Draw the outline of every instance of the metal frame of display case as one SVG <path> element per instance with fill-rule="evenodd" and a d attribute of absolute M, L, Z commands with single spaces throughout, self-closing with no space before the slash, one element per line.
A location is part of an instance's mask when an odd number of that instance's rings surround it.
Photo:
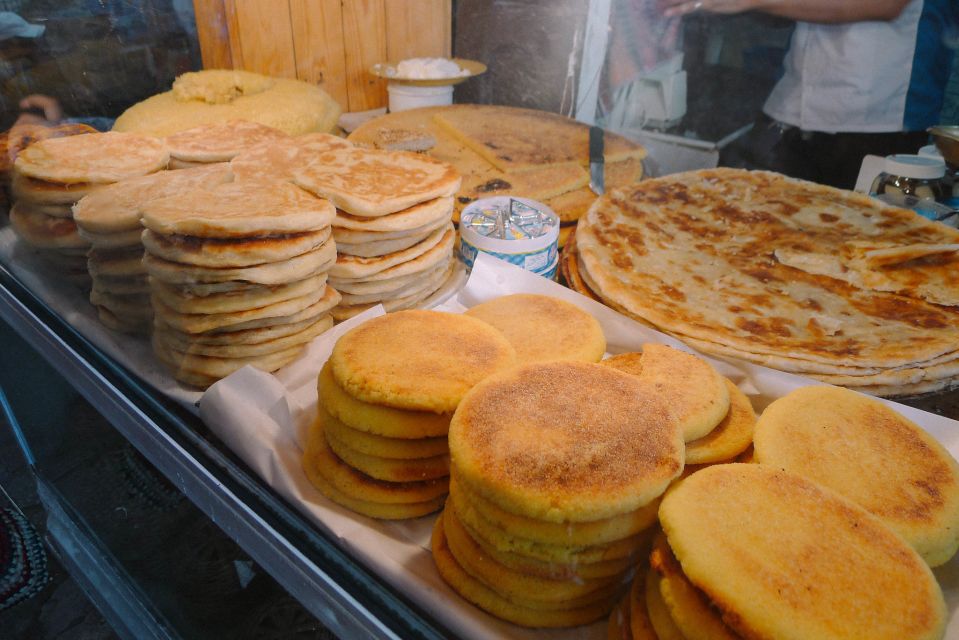
<path fill-rule="evenodd" d="M 149 389 L 49 309 L 4 266 L 0 264 L 0 317 L 28 344 L 38 351 L 107 421 L 189 499 L 326 627 L 341 637 L 396 638 L 441 638 L 451 635 L 424 612 L 351 558 L 324 533 L 317 530 L 270 490 L 258 482 L 221 444 L 204 437 L 202 421 L 154 390 Z"/>

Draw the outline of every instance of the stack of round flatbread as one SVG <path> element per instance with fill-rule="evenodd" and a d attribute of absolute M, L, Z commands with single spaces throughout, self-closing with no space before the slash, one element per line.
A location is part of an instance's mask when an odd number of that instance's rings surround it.
<path fill-rule="evenodd" d="M 296 358 L 306 343 L 333 325 L 329 312 L 339 301 L 340 295 L 325 283 L 336 254 L 330 226 L 335 211 L 328 201 L 319 199 L 287 182 L 225 183 L 210 189 L 196 189 L 142 204 L 144 265 L 148 273 L 155 316 L 153 339 L 154 351 L 180 381 L 203 388 L 247 364 L 272 372 Z"/>
<path fill-rule="evenodd" d="M 648 547 L 661 495 L 682 470 L 684 461 L 683 422 L 672 412 L 669 402 L 654 385 L 611 368 L 587 362 L 555 361 L 522 365 L 494 375 L 475 386 L 461 401 L 450 424 L 451 492 L 443 514 L 434 527 L 432 542 L 433 558 L 442 577 L 460 595 L 495 616 L 528 627 L 560 627 L 581 625 L 606 616 L 627 586 L 637 561 Z"/>
<path fill-rule="evenodd" d="M 338 340 L 318 379 L 318 417 L 310 430 L 303 458 L 304 471 L 314 486 L 332 501 L 367 516 L 388 519 L 415 518 L 441 509 L 449 486 L 449 448 L 446 440 L 452 413 L 465 393 L 475 384 L 498 369 L 514 364 L 515 350 L 496 329 L 464 315 L 421 310 L 408 310 L 377 317 L 349 331 Z"/>
<path fill-rule="evenodd" d="M 163 141 L 136 134 L 109 132 L 46 139 L 29 146 L 18 157 L 15 163 L 12 190 L 16 201 L 10 213 L 12 226 L 23 241 L 37 250 L 67 280 L 85 287 L 90 285 L 86 255 L 91 243 L 80 235 L 73 217 L 72 206 L 82 197 L 107 185 L 124 179 L 150 174 L 167 167 L 169 156 Z"/>
<path fill-rule="evenodd" d="M 566 265 L 574 286 L 590 292 L 615 309 L 673 335 L 701 351 L 723 357 L 740 358 L 880 396 L 903 396 L 947 390 L 959 385 L 959 245 L 959 231 L 864 196 L 764 172 L 718 169 L 683 173 L 643 182 L 629 190 L 615 191 L 595 203 L 576 231 L 576 263 Z"/>
<path fill-rule="evenodd" d="M 460 176 L 452 166 L 419 154 L 354 148 L 333 151 L 316 156 L 293 174 L 296 183 L 317 195 L 329 199 L 338 209 L 333 224 L 338 253 L 336 265 L 330 270 L 330 282 L 344 295 L 341 304 L 333 312 L 337 320 L 348 318 L 380 303 L 389 311 L 411 308 L 437 291 L 451 277 L 454 233 L 451 221 L 454 194 L 460 185 Z"/>
<path fill-rule="evenodd" d="M 97 190 L 83 197 L 72 209 L 80 237 L 91 244 L 86 263 L 92 280 L 91 301 L 97 308 L 100 319 L 110 329 L 131 333 L 148 333 L 154 323 L 146 270 L 142 263 L 143 251 L 140 207 L 149 201 L 196 189 L 209 189 L 230 179 L 229 165 L 221 164 L 175 172 L 164 171 L 136 178 L 129 178 Z"/>
<path fill-rule="evenodd" d="M 269 146 L 289 139 L 288 135 L 282 131 L 259 123 L 240 120 L 233 120 L 221 123 L 208 123 L 167 136 L 165 140 L 170 153 L 169 169 L 183 169 L 211 163 L 220 163 L 229 161 L 246 150 L 261 146 Z"/>

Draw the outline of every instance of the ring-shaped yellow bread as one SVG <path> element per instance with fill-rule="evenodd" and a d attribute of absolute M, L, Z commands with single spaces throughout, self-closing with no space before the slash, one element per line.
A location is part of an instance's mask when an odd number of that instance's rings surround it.
<path fill-rule="evenodd" d="M 448 433 L 451 414 L 422 411 L 412 411 L 371 404 L 352 397 L 341 388 L 334 379 L 329 360 L 323 367 L 318 379 L 318 387 L 319 401 L 329 414 L 347 426 L 360 431 L 392 438 L 418 439 L 436 437 L 445 437 Z"/>
<path fill-rule="evenodd" d="M 555 523 L 537 520 L 506 511 L 458 482 L 453 473 L 450 483 L 450 493 L 459 499 L 468 502 L 487 520 L 493 523 L 510 535 L 549 544 L 578 546 L 604 544 L 632 536 L 647 529 L 657 521 L 659 500 L 657 499 L 635 511 L 603 520 L 588 522 Z"/>
<path fill-rule="evenodd" d="M 501 595 L 526 603 L 529 608 L 550 609 L 584 605 L 607 599 L 612 593 L 620 591 L 624 576 L 620 575 L 600 579 L 582 580 L 556 580 L 527 575 L 510 569 L 498 563 L 484 553 L 482 548 L 475 542 L 456 518 L 453 510 L 443 510 L 444 528 L 449 548 L 459 565 L 470 575 Z"/>
<path fill-rule="evenodd" d="M 747 449 L 752 442 L 754 430 L 757 418 L 749 399 L 731 380 L 725 379 L 730 399 L 730 406 L 727 414 L 713 430 L 703 437 L 686 443 L 686 465 L 713 463 L 732 459 Z"/>
<path fill-rule="evenodd" d="M 639 509 L 661 495 L 670 481 L 683 471 L 684 447 L 680 426 L 667 403 L 652 385 L 609 367 L 583 362 L 550 362 L 515 367 L 486 379 L 468 393 L 452 418 L 449 437 L 452 465 L 462 483 L 503 509 L 535 519 L 559 523 L 592 521 L 609 518 Z"/>
<path fill-rule="evenodd" d="M 588 563 L 575 561 L 571 562 L 562 562 L 541 560 L 508 551 L 502 551 L 469 528 L 466 524 L 461 521 L 459 522 L 486 554 L 501 564 L 515 571 L 544 578 L 557 579 L 587 580 L 625 574 L 635 566 L 635 559 L 632 555 L 621 558 Z M 644 533 L 645 539 L 637 544 L 638 550 L 634 557 L 641 557 L 646 554 L 651 543 L 653 528 Z"/>
<path fill-rule="evenodd" d="M 351 467 L 375 479 L 393 482 L 404 482 L 426 480 L 444 477 L 449 475 L 449 455 L 434 456 L 429 458 L 409 459 L 396 459 L 373 456 L 357 451 L 330 433 L 326 432 L 327 443 L 338 458 Z"/>
<path fill-rule="evenodd" d="M 897 534 L 854 502 L 813 481 L 763 464 L 711 465 L 680 482 L 666 494 L 660 508 L 660 520 L 669 544 L 687 579 L 708 598 L 733 630 L 744 637 L 927 640 L 942 638 L 946 616 L 943 594 L 926 562 Z"/>
<path fill-rule="evenodd" d="M 472 307 L 464 314 L 484 321 L 502 332 L 516 350 L 517 363 L 527 363 L 558 360 L 571 360 L 594 362 L 601 360 L 606 348 L 606 340 L 600 324 L 592 315 L 573 304 L 557 298 L 535 294 L 515 294 L 499 297 Z"/>
<path fill-rule="evenodd" d="M 402 460 L 420 459 L 444 455 L 449 456 L 448 440 L 445 436 L 410 439 L 381 436 L 350 427 L 328 414 L 323 416 L 327 438 L 335 438 L 359 452 L 372 456 Z M 323 406 L 319 405 L 318 410 L 327 412 Z"/>
<path fill-rule="evenodd" d="M 876 516 L 910 543 L 931 566 L 943 565 L 959 548 L 959 466 L 951 455 L 931 436 L 917 425 L 876 399 L 839 387 L 811 386 L 798 389 L 775 401 L 766 408 L 757 423 L 754 447 L 757 461 L 805 476 L 842 494 Z"/>
<path fill-rule="evenodd" d="M 631 558 L 635 559 L 648 537 L 643 532 L 631 537 L 605 544 L 584 546 L 554 545 L 512 536 L 480 515 L 470 503 L 452 499 L 450 504 L 459 520 L 477 537 L 501 551 L 516 554 L 543 561 L 563 563 L 593 563 Z"/>
<path fill-rule="evenodd" d="M 491 374 L 515 364 L 515 350 L 501 333 L 486 323 L 466 315 L 423 310 L 407 310 L 376 317 L 352 329 L 339 338 L 329 359 L 334 379 L 347 394 L 365 402 L 401 409 L 447 413 L 454 411 L 462 398 L 474 385 Z"/>
<path fill-rule="evenodd" d="M 705 640 L 738 640 L 739 637 L 726 626 L 717 610 L 711 608 L 705 596 L 688 581 L 682 573 L 682 569 L 670 550 L 664 535 L 660 533 L 654 540 L 653 547 L 650 557 L 650 566 L 658 575 L 658 586 L 663 603 L 676 626 L 685 638 L 695 638 Z"/>
<path fill-rule="evenodd" d="M 555 628 L 576 626 L 589 623 L 605 617 L 616 602 L 617 596 L 611 597 L 608 601 L 572 608 L 564 608 L 557 610 L 538 610 L 522 606 L 498 594 L 468 574 L 456 561 L 449 549 L 446 538 L 442 518 L 437 518 L 431 540 L 431 547 L 434 561 L 441 576 L 451 587 L 465 599 L 494 616 L 522 626 Z"/>
<path fill-rule="evenodd" d="M 304 457 L 304 468 L 321 476 L 339 492 L 352 499 L 371 503 L 398 504 L 421 503 L 435 500 L 444 497 L 448 491 L 448 478 L 409 482 L 390 482 L 374 479 L 347 465 L 332 452 L 324 435 L 322 419 L 318 418 L 309 430 Z"/>
<path fill-rule="evenodd" d="M 730 401 L 725 378 L 707 362 L 701 358 L 662 344 L 647 343 L 642 346 L 642 353 L 626 353 L 606 359 L 603 364 L 636 376 L 645 381 L 654 385 L 669 402 L 683 426 L 683 436 L 686 443 L 701 438 L 713 430 L 728 413 Z"/>

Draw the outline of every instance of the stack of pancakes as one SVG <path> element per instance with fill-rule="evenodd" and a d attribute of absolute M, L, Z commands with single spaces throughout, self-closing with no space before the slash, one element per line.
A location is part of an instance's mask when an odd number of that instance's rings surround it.
<path fill-rule="evenodd" d="M 262 146 L 269 146 L 291 139 L 288 135 L 277 129 L 257 123 L 240 120 L 232 120 L 223 123 L 205 124 L 170 135 L 165 140 L 170 153 L 169 169 L 184 169 L 212 163 L 227 162 L 247 150 Z"/>
<path fill-rule="evenodd" d="M 144 264 L 149 277 L 155 320 L 153 343 L 155 355 L 171 369 L 175 379 L 203 388 L 247 364 L 272 372 L 296 358 L 306 344 L 333 324 L 328 311 L 338 303 L 340 295 L 326 284 L 327 273 L 335 258 L 335 245 L 331 237 L 332 205 L 286 182 L 224 183 L 210 189 L 195 189 L 142 204 Z"/>
<path fill-rule="evenodd" d="M 408 310 L 377 317 L 347 332 L 338 341 L 320 375 L 318 385 L 318 416 L 308 435 L 303 461 L 304 471 L 312 484 L 332 501 L 367 516 L 388 519 L 415 518 L 441 509 L 449 487 L 449 450 L 446 439 L 452 413 L 469 389 L 488 375 L 515 362 L 515 351 L 498 331 L 480 321 L 462 315 L 428 311 Z"/>
<path fill-rule="evenodd" d="M 111 329 L 132 333 L 148 333 L 152 327 L 153 316 L 146 271 L 142 263 L 143 251 L 140 207 L 148 201 L 195 189 L 209 189 L 230 179 L 229 167 L 223 164 L 174 172 L 166 171 L 124 180 L 97 190 L 83 197 L 72 209 L 79 235 L 92 246 L 88 254 L 88 269 L 92 280 L 91 301 L 98 309 L 100 320 Z"/>
<path fill-rule="evenodd" d="M 460 176 L 450 165 L 413 153 L 352 148 L 332 151 L 318 155 L 293 174 L 296 183 L 319 196 L 329 199 L 337 208 L 334 236 L 337 242 L 338 258 L 330 273 L 331 283 L 343 293 L 342 303 L 333 313 L 337 320 L 346 319 L 381 302 L 388 311 L 411 308 L 437 291 L 451 275 L 454 235 L 451 219 L 453 205 L 452 196 L 460 186 Z"/>
<path fill-rule="evenodd" d="M 0 211 L 7 213 L 12 202 L 10 191 L 13 165 L 20 152 L 32 144 L 44 139 L 77 135 L 97 132 L 94 128 L 81 124 L 66 124 L 54 126 L 47 126 L 31 124 L 19 124 L 0 134 Z"/>
<path fill-rule="evenodd" d="M 82 286 L 90 284 L 86 256 L 91 244 L 80 235 L 73 217 L 72 205 L 85 195 L 106 185 L 125 179 L 150 174 L 166 167 L 169 156 L 164 144 L 155 138 L 134 134 L 112 133 L 94 133 L 42 140 L 24 149 L 15 161 L 12 188 L 15 203 L 10 213 L 11 222 L 16 232 L 24 242 L 40 251 L 41 256 L 57 269 L 64 279 Z"/>
<path fill-rule="evenodd" d="M 908 640 L 942 638 L 947 613 L 941 590 L 927 564 L 903 539 L 866 510 L 827 488 L 793 473 L 761 464 L 725 464 L 704 469 L 688 477 L 667 493 L 660 507 L 659 516 L 664 534 L 657 537 L 650 558 L 650 571 L 637 577 L 627 601 L 609 620 L 610 637 L 633 639 L 698 638 L 857 638 Z"/>
<path fill-rule="evenodd" d="M 703 465 L 730 462 L 748 450 L 752 442 L 756 419 L 750 400 L 734 383 L 720 374 L 707 362 L 701 358 L 662 344 L 649 343 L 643 345 L 643 353 L 625 353 L 602 360 L 602 364 L 633 375 L 653 385 L 666 397 L 670 398 L 673 411 L 683 422 L 686 447 L 686 475 Z"/>
<path fill-rule="evenodd" d="M 684 467 L 683 423 L 671 412 L 670 401 L 651 383 L 598 364 L 569 361 L 523 365 L 495 375 L 475 386 L 460 403 L 450 425 L 451 493 L 443 514 L 433 530 L 432 552 L 441 576 L 463 597 L 496 616 L 527 627 L 554 627 L 584 624 L 606 616 L 627 587 L 637 560 L 648 548 L 661 494 Z"/>

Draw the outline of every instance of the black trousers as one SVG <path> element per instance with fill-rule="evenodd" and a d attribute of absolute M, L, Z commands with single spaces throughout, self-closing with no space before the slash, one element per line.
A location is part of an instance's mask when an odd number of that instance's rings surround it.
<path fill-rule="evenodd" d="M 900 153 L 914 154 L 929 141 L 925 131 L 880 133 L 836 133 L 810 132 L 776 122 L 763 114 L 747 134 L 724 149 L 721 153 L 719 162 L 720 166 L 772 170 L 794 177 L 850 190 L 855 186 L 863 157 L 869 154 L 883 156 Z"/>

